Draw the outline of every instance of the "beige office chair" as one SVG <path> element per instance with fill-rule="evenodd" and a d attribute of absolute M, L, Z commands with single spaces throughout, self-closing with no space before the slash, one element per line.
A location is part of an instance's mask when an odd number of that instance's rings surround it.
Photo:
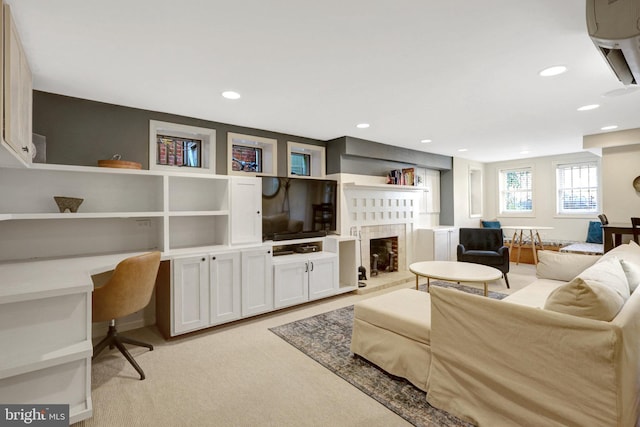
<path fill-rule="evenodd" d="M 146 379 L 143 371 L 125 347 L 124 343 L 145 347 L 153 351 L 153 345 L 118 335 L 116 328 L 115 320 L 131 314 L 144 308 L 149 304 L 154 288 L 160 261 L 160 252 L 152 252 L 145 254 L 128 258 L 120 262 L 116 267 L 110 279 L 102 286 L 96 288 L 93 293 L 93 322 L 110 321 L 108 335 L 94 347 L 92 361 L 108 345 L 111 349 L 115 346 L 133 366 L 140 375 L 141 380 Z"/>

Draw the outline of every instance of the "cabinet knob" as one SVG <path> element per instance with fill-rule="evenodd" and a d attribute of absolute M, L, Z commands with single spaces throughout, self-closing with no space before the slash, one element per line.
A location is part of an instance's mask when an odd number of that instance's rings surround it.
<path fill-rule="evenodd" d="M 205 261 L 207 259 L 203 257 L 201 260 L 201 261 Z"/>
<path fill-rule="evenodd" d="M 260 211 L 257 211 L 258 216 L 260 213 Z"/>
<path fill-rule="evenodd" d="M 267 254 L 270 254 L 271 252 L 271 250 L 269 250 L 268 249 Z"/>
<path fill-rule="evenodd" d="M 215 260 L 216 260 L 216 257 L 214 256 L 210 259 Z"/>

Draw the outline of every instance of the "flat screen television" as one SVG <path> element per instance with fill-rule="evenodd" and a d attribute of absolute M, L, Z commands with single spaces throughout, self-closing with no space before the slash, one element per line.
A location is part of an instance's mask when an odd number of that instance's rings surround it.
<path fill-rule="evenodd" d="M 262 218 L 263 240 L 285 240 L 319 236 L 328 234 L 336 231 L 336 214 L 337 182 L 333 180 L 280 177 L 262 177 Z"/>

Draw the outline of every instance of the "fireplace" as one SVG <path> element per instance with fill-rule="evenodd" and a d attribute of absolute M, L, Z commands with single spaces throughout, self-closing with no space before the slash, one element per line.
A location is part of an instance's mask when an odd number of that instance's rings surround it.
<path fill-rule="evenodd" d="M 369 243 L 370 257 L 370 274 L 372 277 L 382 273 L 398 271 L 398 237 L 396 236 L 389 237 L 370 239 Z"/>
<path fill-rule="evenodd" d="M 392 224 L 388 225 L 373 225 L 360 227 L 359 231 L 361 254 L 361 265 L 367 269 L 367 275 L 375 277 L 373 266 L 374 254 L 378 254 L 378 273 L 386 273 L 390 271 L 407 271 L 406 262 L 406 251 L 407 233 L 405 224 Z M 392 265 L 393 270 L 389 270 L 389 254 L 393 252 Z"/>

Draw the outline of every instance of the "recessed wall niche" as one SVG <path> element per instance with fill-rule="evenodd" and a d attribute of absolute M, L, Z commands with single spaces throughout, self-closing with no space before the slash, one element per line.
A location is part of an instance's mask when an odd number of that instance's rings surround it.
<path fill-rule="evenodd" d="M 300 177 L 321 178 L 325 177 L 326 163 L 325 147 L 288 141 L 287 145 L 288 173 L 288 177 Z"/>
<path fill-rule="evenodd" d="M 215 130 L 180 124 L 150 120 L 149 129 L 149 170 L 164 170 L 215 174 Z"/>
<path fill-rule="evenodd" d="M 249 135 L 233 133 L 228 133 L 227 142 L 227 173 L 230 175 L 250 175 L 254 176 L 259 175 L 275 176 L 277 169 L 277 140 Z"/>

